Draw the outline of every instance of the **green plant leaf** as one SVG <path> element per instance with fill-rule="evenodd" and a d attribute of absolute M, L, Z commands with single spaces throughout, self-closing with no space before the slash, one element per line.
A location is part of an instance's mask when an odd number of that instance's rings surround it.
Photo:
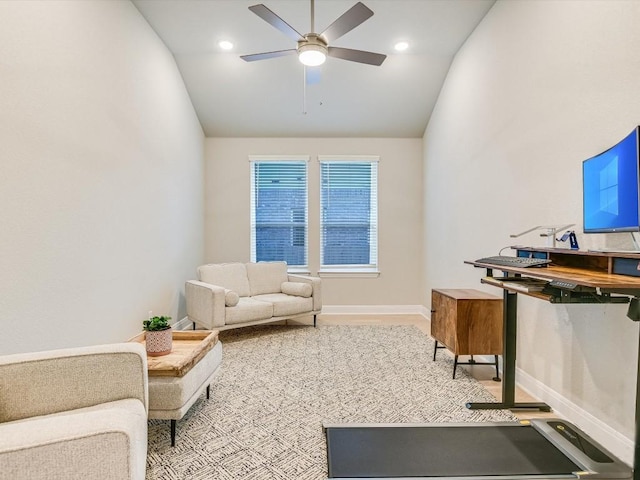
<path fill-rule="evenodd" d="M 169 329 L 170 327 L 169 321 L 171 320 L 171 317 L 165 316 L 155 316 L 143 322 L 143 329 L 147 331 L 159 331 Z"/>

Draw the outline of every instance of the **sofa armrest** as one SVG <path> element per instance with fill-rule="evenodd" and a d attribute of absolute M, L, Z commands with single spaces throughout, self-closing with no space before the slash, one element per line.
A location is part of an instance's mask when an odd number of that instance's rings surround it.
<path fill-rule="evenodd" d="M 0 478 L 39 480 L 96 479 L 145 480 L 147 441 L 147 413 L 142 403 L 134 399 L 126 399 L 72 411 L 20 420 L 0 424 Z"/>
<path fill-rule="evenodd" d="M 318 277 L 292 274 L 288 274 L 288 281 L 292 282 L 296 282 L 309 283 L 312 287 L 313 309 L 316 312 L 320 312 L 322 308 L 322 298 L 321 279 Z"/>
<path fill-rule="evenodd" d="M 214 285 L 199 281 L 194 280 L 186 281 L 185 288 L 185 292 L 187 312 L 187 316 L 189 320 L 210 330 L 225 325 L 225 288 L 220 286 Z"/>
<path fill-rule="evenodd" d="M 124 399 L 138 399 L 148 411 L 148 397 L 147 358 L 144 346 L 138 343 L 130 342 L 114 344 L 64 349 L 50 351 L 0 356 L 0 423 L 66 411 Z"/>

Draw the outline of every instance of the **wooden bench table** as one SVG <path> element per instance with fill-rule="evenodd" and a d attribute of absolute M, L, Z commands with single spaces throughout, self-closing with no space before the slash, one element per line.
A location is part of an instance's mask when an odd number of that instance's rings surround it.
<path fill-rule="evenodd" d="M 158 357 L 148 356 L 149 412 L 149 419 L 171 419 L 171 445 L 175 446 L 176 424 L 177 420 L 181 419 L 184 415 L 206 389 L 206 398 L 210 397 L 210 384 L 214 377 L 218 374 L 222 360 L 222 346 L 218 339 L 218 330 L 206 331 L 174 331 L 172 350 L 170 354 Z M 144 332 L 130 340 L 144 344 Z"/>

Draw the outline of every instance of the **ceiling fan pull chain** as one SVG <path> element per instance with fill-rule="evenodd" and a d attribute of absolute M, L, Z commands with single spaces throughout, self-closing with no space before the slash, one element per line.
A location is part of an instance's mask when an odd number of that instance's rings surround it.
<path fill-rule="evenodd" d="M 303 100 L 302 104 L 303 106 L 302 110 L 302 114 L 305 115 L 307 114 L 306 103 L 306 88 L 307 80 L 306 82 L 307 72 L 307 67 L 303 65 Z"/>

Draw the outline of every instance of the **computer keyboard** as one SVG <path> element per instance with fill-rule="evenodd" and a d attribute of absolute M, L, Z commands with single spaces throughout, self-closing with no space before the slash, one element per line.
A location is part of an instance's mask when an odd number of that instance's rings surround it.
<path fill-rule="evenodd" d="M 523 257 L 499 256 L 493 256 L 491 257 L 487 257 L 476 260 L 475 263 L 480 263 L 498 266 L 517 267 L 521 268 L 534 267 L 542 267 L 551 263 L 551 260 L 547 259 Z"/>

